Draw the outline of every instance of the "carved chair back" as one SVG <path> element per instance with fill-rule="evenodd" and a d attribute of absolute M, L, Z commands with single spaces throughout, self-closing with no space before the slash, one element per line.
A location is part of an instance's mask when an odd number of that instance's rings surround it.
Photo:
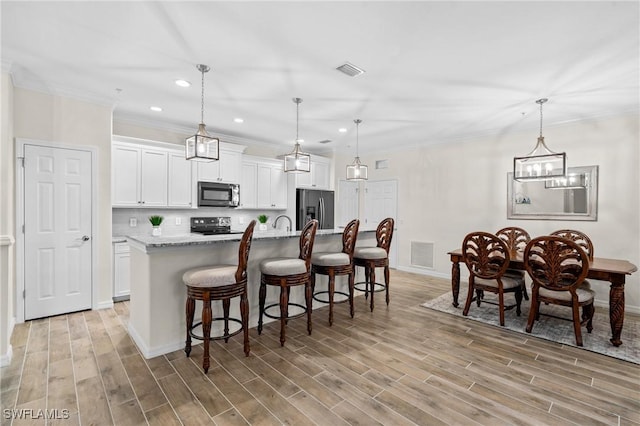
<path fill-rule="evenodd" d="M 377 247 L 383 248 L 388 254 L 393 234 L 394 222 L 394 218 L 385 218 L 379 224 L 376 231 Z"/>
<path fill-rule="evenodd" d="M 238 283 L 246 281 L 247 277 L 247 267 L 250 249 L 254 228 L 256 224 L 256 220 L 252 220 L 247 227 L 244 232 L 240 242 L 238 258 L 238 268 L 235 275 L 236 281 Z"/>
<path fill-rule="evenodd" d="M 497 231 L 495 235 L 504 241 L 509 249 L 512 256 L 518 251 L 523 251 L 527 244 L 531 239 L 527 231 L 521 228 L 517 227 L 506 227 Z"/>
<path fill-rule="evenodd" d="M 490 233 L 477 231 L 470 233 L 464 238 L 462 245 L 462 251 L 465 263 L 472 275 L 485 279 L 498 279 L 505 273 L 510 261 L 509 250 L 505 242 L 496 236 Z"/>
<path fill-rule="evenodd" d="M 343 232 L 342 240 L 343 244 L 342 252 L 349 255 L 350 261 L 352 260 L 357 237 L 359 227 L 359 223 L 360 223 L 358 219 L 354 219 L 348 223 Z"/>
<path fill-rule="evenodd" d="M 589 267 L 589 260 L 587 254 L 578 243 L 560 236 L 541 236 L 531 240 L 525 248 L 524 257 L 525 268 L 532 279 L 535 287 L 540 286 L 549 290 L 560 291 L 570 291 L 575 297 L 575 291 L 582 283 L 587 275 Z"/>
<path fill-rule="evenodd" d="M 307 271 L 311 270 L 310 269 L 311 261 L 311 256 L 313 248 L 316 233 L 318 225 L 318 220 L 314 219 L 306 223 L 304 227 L 301 232 L 299 243 L 299 258 L 305 261 Z"/>
<path fill-rule="evenodd" d="M 553 231 L 550 235 L 555 236 L 559 236 L 573 241 L 585 251 L 589 260 L 589 261 L 593 261 L 594 255 L 594 247 L 592 242 L 588 236 L 580 231 L 568 229 Z"/>

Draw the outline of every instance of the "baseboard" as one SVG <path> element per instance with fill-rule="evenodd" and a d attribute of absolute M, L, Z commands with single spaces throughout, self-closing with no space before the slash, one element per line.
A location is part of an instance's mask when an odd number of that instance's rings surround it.
<path fill-rule="evenodd" d="M 409 266 L 397 266 L 396 269 L 401 271 L 424 275 L 451 280 L 451 274 L 442 273 L 432 270 L 422 268 L 418 268 Z"/>
<path fill-rule="evenodd" d="M 11 362 L 12 358 L 12 346 L 10 345 L 9 344 L 8 349 L 6 354 L 0 355 L 0 367 L 4 367 L 8 366 Z"/>
<path fill-rule="evenodd" d="M 104 301 L 100 302 L 95 306 L 92 309 L 96 310 L 113 308 L 114 306 L 113 300 L 107 300 L 109 301 Z"/>
<path fill-rule="evenodd" d="M 162 355 L 184 348 L 184 342 L 179 342 L 175 343 L 151 348 L 146 345 L 143 340 L 139 334 L 133 327 L 130 322 L 128 325 L 128 331 L 130 336 L 140 351 L 143 356 L 147 359 L 153 358 Z"/>

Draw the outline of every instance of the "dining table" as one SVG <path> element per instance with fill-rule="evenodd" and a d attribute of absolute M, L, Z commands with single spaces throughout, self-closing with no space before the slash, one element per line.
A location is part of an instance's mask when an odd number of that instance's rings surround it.
<path fill-rule="evenodd" d="M 637 271 L 637 267 L 632 263 L 626 260 L 612 259 L 595 257 L 589 263 L 589 267 L 587 278 L 598 280 L 607 281 L 610 283 L 609 301 L 609 316 L 612 335 L 610 342 L 615 346 L 619 346 L 622 344 L 621 335 L 624 320 L 625 308 L 625 277 Z M 452 281 L 453 307 L 459 307 L 458 301 L 460 281 L 460 262 L 464 263 L 464 258 L 462 253 L 462 249 L 455 249 L 447 253 L 450 257 L 452 264 Z M 509 269 L 525 270 L 525 265 L 522 251 L 517 251 L 510 254 L 510 260 Z"/>

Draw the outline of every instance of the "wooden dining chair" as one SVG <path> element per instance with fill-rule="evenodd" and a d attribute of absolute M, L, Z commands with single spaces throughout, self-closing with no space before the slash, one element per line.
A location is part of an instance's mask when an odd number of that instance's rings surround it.
<path fill-rule="evenodd" d="M 530 311 L 526 328 L 527 333 L 531 332 L 535 321 L 540 318 L 540 302 L 571 307 L 576 343 L 577 347 L 583 345 L 581 326 L 586 324 L 587 330 L 591 334 L 594 311 L 594 304 L 595 293 L 590 289 L 582 286 L 589 269 L 589 260 L 587 254 L 578 243 L 566 238 L 558 236 L 541 236 L 531 240 L 525 248 L 524 257 L 525 268 L 533 281 Z M 582 320 L 579 311 L 581 306 L 583 311 Z"/>
<path fill-rule="evenodd" d="M 483 300 L 487 303 L 493 303 L 482 299 L 483 292 L 487 291 L 497 294 L 498 300 L 500 325 L 504 327 L 505 321 L 504 312 L 515 307 L 517 316 L 521 314 L 522 291 L 524 284 L 524 278 L 506 276 L 505 273 L 508 267 L 510 260 L 509 250 L 505 242 L 496 236 L 486 232 L 472 232 L 465 237 L 462 244 L 462 251 L 464 260 L 470 273 L 468 293 L 463 313 L 467 317 L 475 293 L 478 308 Z M 515 293 L 515 304 L 506 306 L 504 300 L 504 293 Z"/>
<path fill-rule="evenodd" d="M 517 227 L 506 227 L 497 231 L 495 235 L 497 236 L 505 242 L 510 251 L 510 257 L 515 257 L 518 252 L 523 252 L 527 244 L 531 240 L 529 233 L 524 229 Z M 505 274 L 507 276 L 521 278 L 524 280 L 526 272 L 522 270 L 508 268 Z M 525 300 L 529 300 L 526 283 L 523 286 L 523 295 Z"/>

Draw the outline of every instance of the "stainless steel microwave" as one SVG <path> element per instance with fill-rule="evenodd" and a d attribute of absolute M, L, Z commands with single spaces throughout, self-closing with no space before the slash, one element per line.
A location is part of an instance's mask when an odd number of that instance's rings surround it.
<path fill-rule="evenodd" d="M 219 207 L 237 207 L 240 201 L 239 194 L 239 184 L 229 184 L 209 182 L 202 182 L 198 182 L 198 206 L 208 207 L 212 206 Z"/>

